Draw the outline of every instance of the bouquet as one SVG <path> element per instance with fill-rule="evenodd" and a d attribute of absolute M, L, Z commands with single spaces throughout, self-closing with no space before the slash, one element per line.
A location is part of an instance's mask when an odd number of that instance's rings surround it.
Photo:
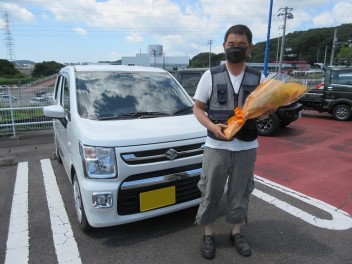
<path fill-rule="evenodd" d="M 298 83 L 291 80 L 289 75 L 285 74 L 274 74 L 267 77 L 247 98 L 242 108 L 240 105 L 234 109 L 234 115 L 226 121 L 228 126 L 224 131 L 224 133 L 229 140 L 239 131 L 246 121 L 248 119 L 254 119 L 264 114 L 269 111 L 275 111 L 278 107 L 287 105 L 292 103 L 308 91 L 307 86 Z"/>

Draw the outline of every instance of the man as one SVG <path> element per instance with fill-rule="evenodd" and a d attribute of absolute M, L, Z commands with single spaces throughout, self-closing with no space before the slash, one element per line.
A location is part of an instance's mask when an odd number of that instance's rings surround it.
<path fill-rule="evenodd" d="M 256 120 L 247 120 L 245 124 L 232 140 L 228 141 L 223 132 L 227 126 L 226 121 L 233 114 L 233 110 L 239 105 L 243 105 L 246 98 L 259 84 L 264 77 L 261 73 L 245 65 L 245 60 L 249 55 L 252 49 L 252 34 L 249 28 L 243 25 L 235 25 L 228 29 L 225 35 L 223 45 L 226 57 L 226 64 L 211 69 L 205 72 L 200 80 L 194 97 L 195 101 L 193 111 L 198 121 L 209 130 L 205 145 L 202 172 L 198 187 L 202 194 L 202 198 L 196 218 L 196 223 L 204 226 L 204 233 L 201 251 L 203 257 L 207 259 L 215 258 L 215 244 L 213 230 L 213 224 L 219 214 L 219 203 L 223 195 L 226 182 L 228 178 L 227 203 L 226 221 L 232 224 L 230 239 L 241 256 L 251 256 L 251 248 L 240 233 L 241 225 L 247 218 L 249 196 L 254 188 L 254 169 L 256 157 L 256 150 L 258 146 Z"/>

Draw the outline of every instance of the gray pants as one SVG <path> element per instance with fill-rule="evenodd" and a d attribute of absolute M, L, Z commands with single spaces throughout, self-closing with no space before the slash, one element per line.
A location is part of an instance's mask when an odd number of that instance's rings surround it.
<path fill-rule="evenodd" d="M 256 158 L 256 149 L 240 151 L 232 151 L 217 149 L 205 148 L 203 160 L 202 172 L 198 186 L 201 193 L 201 201 L 196 218 L 197 224 L 205 225 L 214 223 L 221 210 L 220 201 L 223 195 L 226 182 L 228 178 L 227 200 L 228 204 L 226 212 L 226 221 L 233 224 L 241 223 L 247 218 L 249 197 L 254 188 L 254 169 Z"/>

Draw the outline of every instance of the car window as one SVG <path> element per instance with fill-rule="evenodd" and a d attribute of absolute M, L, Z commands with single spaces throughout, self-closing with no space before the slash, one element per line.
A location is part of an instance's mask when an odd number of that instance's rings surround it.
<path fill-rule="evenodd" d="M 78 111 L 81 116 L 93 119 L 98 119 L 105 116 L 127 114 L 141 112 L 156 112 L 160 113 L 171 114 L 182 108 L 193 106 L 192 102 L 173 78 L 168 73 L 160 72 L 77 72 L 76 85 L 77 89 Z"/>
<path fill-rule="evenodd" d="M 63 87 L 62 91 L 61 104 L 64 108 L 65 110 L 65 112 L 70 111 L 69 96 L 69 86 L 67 78 L 63 77 L 62 82 Z"/>
<path fill-rule="evenodd" d="M 60 76 L 57 78 L 57 83 L 56 81 L 53 95 L 54 100 L 57 100 L 58 99 L 58 95 L 59 89 L 61 86 L 62 85 L 61 82 L 63 78 L 64 77 Z"/>
<path fill-rule="evenodd" d="M 331 83 L 334 84 L 351 85 L 352 85 L 352 72 L 350 71 L 334 71 L 332 74 L 331 79 Z"/>
<path fill-rule="evenodd" d="M 179 80 L 181 84 L 186 90 L 189 94 L 189 95 L 193 96 L 195 93 L 196 88 L 200 79 L 202 75 L 202 73 L 196 72 L 183 72 L 185 73 L 180 73 L 180 78 Z"/>

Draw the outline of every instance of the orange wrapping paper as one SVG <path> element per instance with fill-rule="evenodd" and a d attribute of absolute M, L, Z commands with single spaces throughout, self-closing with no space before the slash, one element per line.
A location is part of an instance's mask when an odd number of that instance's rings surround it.
<path fill-rule="evenodd" d="M 243 107 L 243 110 L 239 105 L 234 111 L 234 115 L 226 121 L 228 126 L 224 131 L 224 133 L 229 140 L 239 131 L 246 121 L 248 119 L 253 119 L 258 117 L 269 111 L 277 110 L 276 109 L 281 106 L 287 105 L 295 101 L 308 90 L 306 86 L 297 83 L 289 82 L 285 82 L 273 79 L 269 79 L 263 81 L 247 98 Z"/>

